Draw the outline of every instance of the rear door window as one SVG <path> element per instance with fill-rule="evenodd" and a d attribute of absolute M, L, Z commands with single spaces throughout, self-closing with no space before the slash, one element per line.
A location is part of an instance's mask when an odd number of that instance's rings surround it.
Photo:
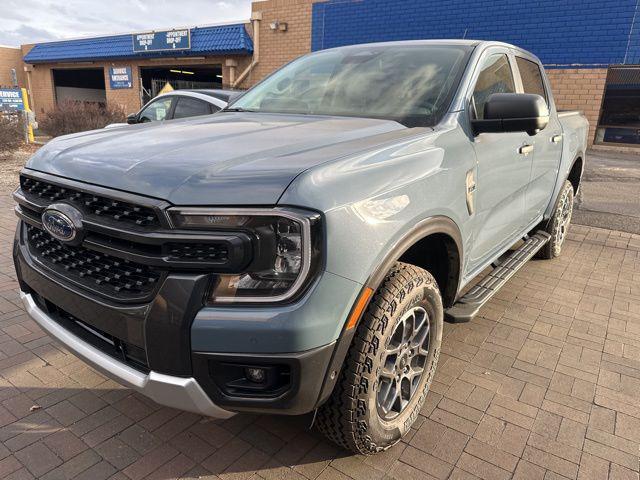
<path fill-rule="evenodd" d="M 496 93 L 515 93 L 515 84 L 512 72 L 508 58 L 506 54 L 495 54 L 487 57 L 483 62 L 481 71 L 475 86 L 472 98 L 472 113 L 475 119 L 480 119 L 484 118 L 484 107 L 490 95 Z"/>
<path fill-rule="evenodd" d="M 521 57 L 516 57 L 516 61 L 522 82 L 524 93 L 535 94 L 542 96 L 547 102 L 547 97 L 541 71 L 539 65 L 534 62 Z"/>
<path fill-rule="evenodd" d="M 179 97 L 177 100 L 173 118 L 175 119 L 191 117 L 212 114 L 209 103 L 197 99 L 185 97 Z"/>

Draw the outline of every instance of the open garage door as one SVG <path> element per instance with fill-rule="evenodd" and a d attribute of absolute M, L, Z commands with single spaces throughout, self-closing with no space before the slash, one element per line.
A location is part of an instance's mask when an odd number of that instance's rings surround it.
<path fill-rule="evenodd" d="M 614 143 L 628 145 L 640 145 L 640 66 L 617 66 L 609 68 L 605 88 L 601 111 L 596 137 L 596 143 Z"/>
<path fill-rule="evenodd" d="M 104 68 L 93 68 L 89 69 L 52 69 L 56 100 L 58 103 L 69 100 L 76 101 L 102 103 L 106 103 L 106 96 Z"/>
<path fill-rule="evenodd" d="M 162 89 L 168 84 L 175 90 L 186 89 L 209 89 L 222 88 L 222 69 L 221 65 L 200 65 L 196 66 L 175 66 L 141 67 L 141 75 L 143 91 L 143 101 L 145 103 L 159 94 Z"/>

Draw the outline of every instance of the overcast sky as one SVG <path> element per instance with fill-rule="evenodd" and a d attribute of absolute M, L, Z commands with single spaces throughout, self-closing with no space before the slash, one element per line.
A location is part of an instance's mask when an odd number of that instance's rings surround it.
<path fill-rule="evenodd" d="M 251 0 L 4 0 L 0 0 L 1 5 L 0 34 L 0 44 L 14 46 L 30 43 L 85 36 L 119 33 L 185 26 L 206 25 L 231 21 L 249 19 Z"/>

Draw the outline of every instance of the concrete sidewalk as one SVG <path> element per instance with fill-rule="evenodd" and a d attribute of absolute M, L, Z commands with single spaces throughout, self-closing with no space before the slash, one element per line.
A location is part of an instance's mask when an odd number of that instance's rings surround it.
<path fill-rule="evenodd" d="M 594 150 L 587 152 L 587 161 L 580 194 L 577 200 L 573 221 L 580 224 L 623 231 L 640 234 L 640 154 L 609 152 Z"/>

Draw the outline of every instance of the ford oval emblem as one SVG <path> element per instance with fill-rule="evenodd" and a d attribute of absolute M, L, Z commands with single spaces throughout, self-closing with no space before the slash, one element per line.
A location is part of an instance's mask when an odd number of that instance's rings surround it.
<path fill-rule="evenodd" d="M 71 242 L 75 239 L 78 232 L 74 223 L 66 214 L 54 209 L 48 208 L 43 213 L 41 218 L 44 229 L 55 238 L 64 242 Z"/>

